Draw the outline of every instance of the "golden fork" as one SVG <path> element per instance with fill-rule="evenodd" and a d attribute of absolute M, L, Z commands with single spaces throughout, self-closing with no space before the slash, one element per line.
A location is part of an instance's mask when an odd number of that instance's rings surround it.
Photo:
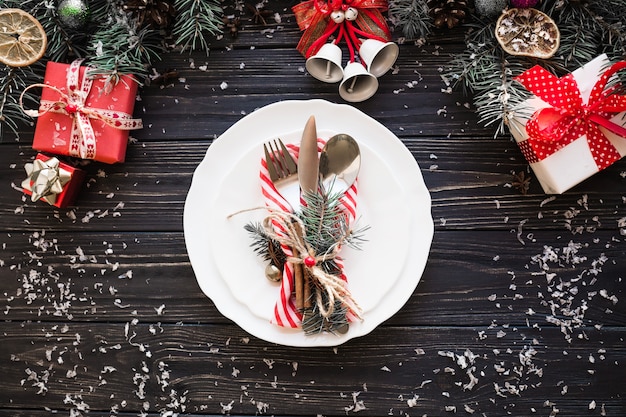
<path fill-rule="evenodd" d="M 297 164 L 280 138 L 264 144 L 264 150 L 267 167 L 270 178 L 279 194 L 287 201 L 293 210 L 299 207 L 300 203 L 300 194 L 297 171 Z"/>
<path fill-rule="evenodd" d="M 290 204 L 292 208 L 300 206 L 300 189 L 298 179 L 297 164 L 282 141 L 283 140 L 277 139 L 264 144 L 264 152 L 268 171 L 270 178 L 276 189 L 286 201 Z M 296 297 L 296 308 L 302 310 L 306 307 L 310 307 L 310 285 L 308 281 L 308 277 L 301 264 L 293 264 L 294 272 L 294 290 Z M 295 256 L 299 256 L 295 248 L 291 248 Z M 299 227 L 297 227 L 298 232 L 302 233 Z"/>

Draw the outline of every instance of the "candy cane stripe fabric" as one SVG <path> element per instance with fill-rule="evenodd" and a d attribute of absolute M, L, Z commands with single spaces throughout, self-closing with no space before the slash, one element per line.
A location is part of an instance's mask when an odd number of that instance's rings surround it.
<path fill-rule="evenodd" d="M 271 321 L 278 326 L 296 328 L 301 326 L 302 316 L 296 307 L 293 294 L 295 285 L 293 264 L 285 263 L 283 274 L 276 303 Z M 270 178 L 265 158 L 262 158 L 259 176 L 266 207 L 285 212 L 291 212 L 291 206 L 279 193 Z M 357 186 L 355 182 L 342 198 L 340 202 L 349 224 L 355 222 L 357 211 Z M 299 147 L 292 144 L 285 144 L 288 150 L 297 162 Z M 280 246 L 287 257 L 294 255 L 291 248 L 284 245 Z M 279 235 L 284 232 L 277 223 L 273 223 L 275 232 Z M 343 261 L 338 256 L 335 261 L 339 268 L 343 271 Z M 321 150 L 325 142 L 318 138 L 318 150 Z M 339 277 L 347 284 L 347 278 L 342 272 Z M 355 314 L 349 313 L 348 320 L 355 320 Z"/>

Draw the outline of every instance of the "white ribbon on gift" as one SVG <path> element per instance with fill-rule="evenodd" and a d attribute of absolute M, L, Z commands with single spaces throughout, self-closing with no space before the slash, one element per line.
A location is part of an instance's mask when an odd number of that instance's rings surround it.
<path fill-rule="evenodd" d="M 82 59 L 73 61 L 70 65 L 67 76 L 67 93 L 53 86 L 45 84 L 34 84 L 26 88 L 20 96 L 20 106 L 24 113 L 32 117 L 39 117 L 49 112 L 65 114 L 72 118 L 72 124 L 70 135 L 69 155 L 86 159 L 94 159 L 96 154 L 96 138 L 94 130 L 91 124 L 91 119 L 99 120 L 114 128 L 122 130 L 131 130 L 143 128 L 142 119 L 133 119 L 131 115 L 120 111 L 87 107 L 85 106 L 86 100 L 91 90 L 93 83 L 93 79 L 87 76 L 88 71 L 84 71 L 82 79 L 80 79 L 80 66 Z M 39 111 L 23 109 L 23 97 L 26 91 L 35 87 L 49 88 L 57 92 L 60 96 L 60 100 L 55 101 L 41 100 Z"/>

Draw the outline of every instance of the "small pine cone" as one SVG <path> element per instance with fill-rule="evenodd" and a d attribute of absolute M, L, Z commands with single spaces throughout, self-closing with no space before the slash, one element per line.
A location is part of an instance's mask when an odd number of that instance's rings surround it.
<path fill-rule="evenodd" d="M 168 27 L 173 23 L 176 12 L 174 5 L 174 0 L 125 0 L 123 3 L 123 9 L 131 13 L 133 17 L 137 19 L 137 23 L 139 27 L 150 25 L 156 28 L 164 29 Z"/>
<path fill-rule="evenodd" d="M 450 29 L 456 26 L 460 23 L 462 23 L 469 14 L 468 0 L 428 0 L 427 5 L 429 9 L 429 14 L 433 19 L 433 23 L 435 27 L 440 28 L 446 27 Z"/>

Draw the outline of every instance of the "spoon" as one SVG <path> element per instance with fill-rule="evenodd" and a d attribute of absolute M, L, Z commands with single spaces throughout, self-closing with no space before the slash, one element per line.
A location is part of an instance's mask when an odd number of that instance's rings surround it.
<path fill-rule="evenodd" d="M 323 192 L 327 195 L 342 194 L 350 188 L 356 179 L 360 170 L 361 160 L 360 150 L 357 141 L 349 135 L 345 134 L 337 134 L 329 139 L 325 145 L 321 153 L 319 163 L 319 168 L 320 180 Z"/>

